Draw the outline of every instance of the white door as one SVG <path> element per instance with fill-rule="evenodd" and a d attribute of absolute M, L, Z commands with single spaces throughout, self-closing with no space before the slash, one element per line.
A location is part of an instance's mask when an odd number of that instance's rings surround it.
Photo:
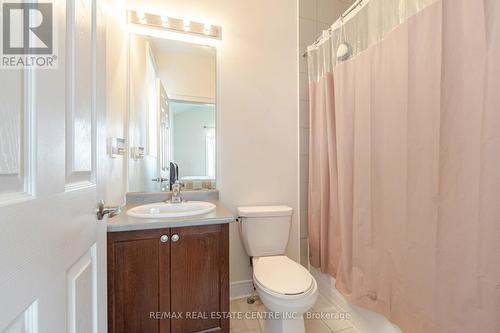
<path fill-rule="evenodd" d="M 70 332 L 93 333 L 106 331 L 105 242 L 107 220 L 97 221 L 95 211 L 97 202 L 103 198 L 105 158 L 105 45 L 104 14 L 95 0 L 54 0 L 52 16 L 58 69 L 16 70 L 0 69 L 0 332 L 30 332 L 49 333 Z"/>
<path fill-rule="evenodd" d="M 164 191 L 168 190 L 170 173 L 169 168 L 170 157 L 169 146 L 170 137 L 169 110 L 168 99 L 166 91 L 160 78 L 156 78 L 157 100 L 157 113 L 159 121 L 158 122 L 158 142 L 157 146 L 158 152 L 157 170 L 158 178 L 168 179 L 165 181 L 160 183 L 161 189 L 159 190 Z"/>

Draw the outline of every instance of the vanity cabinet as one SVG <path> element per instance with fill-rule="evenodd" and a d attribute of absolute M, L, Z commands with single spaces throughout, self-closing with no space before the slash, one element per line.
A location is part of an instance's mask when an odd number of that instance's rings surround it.
<path fill-rule="evenodd" d="M 229 263 L 228 224 L 198 226 L 108 233 L 108 333 L 146 333 L 229 332 L 229 319 L 223 316 L 229 312 Z"/>

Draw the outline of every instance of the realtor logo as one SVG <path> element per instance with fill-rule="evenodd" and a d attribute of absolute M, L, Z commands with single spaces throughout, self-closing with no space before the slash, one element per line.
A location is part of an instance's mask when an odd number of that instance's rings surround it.
<path fill-rule="evenodd" d="M 1 64 L 2 68 L 17 68 L 32 67 L 55 68 L 55 62 L 57 58 L 54 54 L 53 17 L 53 3 L 14 2 L 2 3 L 2 55 Z"/>

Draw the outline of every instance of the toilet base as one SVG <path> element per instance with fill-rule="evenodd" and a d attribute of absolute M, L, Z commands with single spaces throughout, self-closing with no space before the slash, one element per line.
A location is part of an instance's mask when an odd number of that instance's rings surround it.
<path fill-rule="evenodd" d="M 295 313 L 291 319 L 290 314 L 286 314 L 279 319 L 271 318 L 266 318 L 264 322 L 265 328 L 265 333 L 305 333 L 305 325 L 303 315 Z"/>

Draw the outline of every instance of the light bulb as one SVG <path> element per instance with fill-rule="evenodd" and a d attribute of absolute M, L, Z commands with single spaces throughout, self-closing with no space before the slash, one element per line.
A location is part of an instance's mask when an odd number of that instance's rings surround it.
<path fill-rule="evenodd" d="M 183 22 L 183 26 L 184 30 L 189 30 L 190 28 L 191 23 L 189 19 L 184 19 Z"/>
<path fill-rule="evenodd" d="M 210 34 L 212 27 L 212 25 L 208 24 L 204 24 L 204 34 L 208 34 L 206 35 Z"/>
<path fill-rule="evenodd" d="M 160 15 L 162 23 L 162 24 L 164 27 L 168 27 L 169 23 L 169 18 L 166 14 L 162 14 Z"/>
<path fill-rule="evenodd" d="M 145 20 L 145 15 L 144 11 L 140 10 L 136 10 L 138 11 L 136 12 L 140 22 L 143 23 L 145 23 L 146 19 Z"/>

